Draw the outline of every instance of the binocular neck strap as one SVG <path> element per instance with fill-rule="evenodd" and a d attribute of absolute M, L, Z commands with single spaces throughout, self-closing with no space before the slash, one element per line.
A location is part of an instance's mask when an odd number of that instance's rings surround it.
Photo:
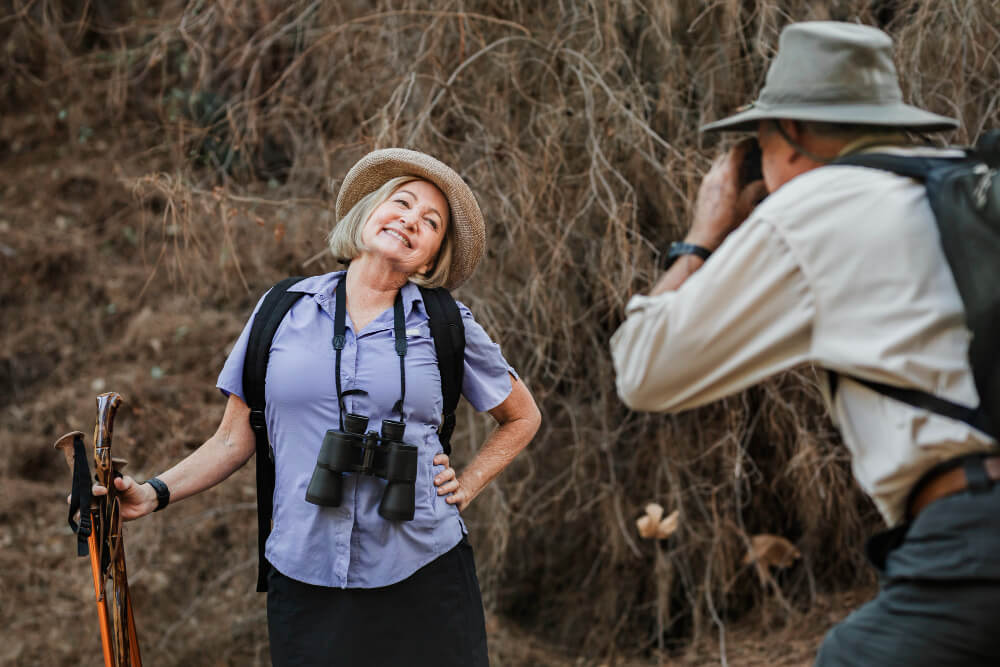
<path fill-rule="evenodd" d="M 346 410 L 343 397 L 352 393 L 365 393 L 360 390 L 342 391 L 341 380 L 341 356 L 346 340 L 346 274 L 339 281 L 335 290 L 335 309 L 333 345 L 336 357 L 335 366 L 335 380 L 338 399 L 341 431 L 344 430 L 344 414 Z M 405 397 L 405 368 L 404 359 L 407 349 L 407 343 L 405 329 L 405 321 L 401 289 L 396 294 L 394 302 L 394 332 L 395 348 L 400 360 L 400 374 L 401 396 L 393 408 L 400 414 L 400 421 L 404 421 L 403 416 L 403 405 Z"/>
<path fill-rule="evenodd" d="M 405 397 L 405 369 L 404 360 L 407 350 L 407 343 L 405 329 L 405 323 L 401 289 L 396 294 L 394 305 L 394 334 L 395 348 L 399 357 L 400 373 L 401 395 L 399 400 L 394 407 L 394 410 L 399 413 L 400 418 L 400 422 L 405 422 L 403 415 L 403 404 Z"/>
<path fill-rule="evenodd" d="M 339 411 L 340 430 L 344 431 L 344 418 L 345 406 L 343 400 L 341 381 L 341 357 L 346 338 L 345 334 L 346 330 L 345 320 L 346 314 L 346 273 L 338 283 L 335 292 L 335 313 L 333 346 L 335 350 L 335 379 Z"/>

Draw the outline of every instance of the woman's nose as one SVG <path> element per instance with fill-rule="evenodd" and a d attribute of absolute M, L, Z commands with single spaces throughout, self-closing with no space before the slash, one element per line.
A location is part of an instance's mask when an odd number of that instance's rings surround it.
<path fill-rule="evenodd" d="M 417 224 L 417 217 L 415 213 L 411 212 L 407 212 L 401 216 L 401 222 L 406 229 L 412 229 L 416 228 Z"/>

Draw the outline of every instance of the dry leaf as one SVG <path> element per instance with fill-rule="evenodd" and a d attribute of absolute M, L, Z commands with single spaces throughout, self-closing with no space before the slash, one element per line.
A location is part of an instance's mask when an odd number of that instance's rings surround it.
<path fill-rule="evenodd" d="M 678 529 L 679 513 L 676 509 L 668 517 L 661 519 L 664 509 L 659 504 L 651 503 L 645 507 L 646 513 L 637 519 L 636 523 L 639 534 L 643 539 L 665 539 L 674 533 Z"/>
<path fill-rule="evenodd" d="M 656 525 L 648 515 L 643 515 L 636 520 L 636 523 L 638 531 L 641 538 L 646 539 L 652 539 L 656 531 Z"/>
<path fill-rule="evenodd" d="M 657 529 L 657 539 L 664 539 L 675 533 L 679 526 L 679 510 L 674 510 L 670 515 L 659 522 Z"/>
<path fill-rule="evenodd" d="M 750 537 L 750 548 L 742 561 L 744 565 L 754 563 L 758 573 L 762 580 L 769 578 L 768 568 L 772 566 L 780 568 L 786 568 L 793 564 L 802 555 L 793 544 L 783 537 L 771 534 L 760 534 Z"/>

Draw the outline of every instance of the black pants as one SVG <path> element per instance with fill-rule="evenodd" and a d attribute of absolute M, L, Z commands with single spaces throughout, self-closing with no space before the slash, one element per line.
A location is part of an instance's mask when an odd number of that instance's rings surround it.
<path fill-rule="evenodd" d="M 980 667 L 1000 665 L 1000 483 L 985 490 L 964 492 L 932 502 L 912 524 L 875 536 L 869 543 L 869 555 L 881 578 L 881 588 L 877 597 L 854 612 L 827 634 L 816 659 L 816 667 Z"/>
<path fill-rule="evenodd" d="M 464 537 L 455 548 L 425 566 L 404 581 L 386 587 L 373 589 L 341 589 L 309 585 L 286 577 L 272 568 L 267 599 L 268 623 L 272 664 L 278 667 L 360 666 L 369 667 L 423 666 L 446 667 L 489 667 L 484 615 L 471 547 Z"/>

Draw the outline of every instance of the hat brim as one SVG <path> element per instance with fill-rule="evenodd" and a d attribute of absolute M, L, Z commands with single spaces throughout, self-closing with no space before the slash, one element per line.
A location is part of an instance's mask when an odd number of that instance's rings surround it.
<path fill-rule="evenodd" d="M 449 289 L 457 288 L 468 279 L 483 255 L 485 244 L 485 224 L 481 210 L 470 188 L 456 172 L 439 160 L 421 152 L 398 148 L 389 148 L 374 151 L 365 156 L 350 169 L 341 186 L 336 203 L 336 215 L 339 221 L 364 197 L 395 177 L 410 176 L 433 183 L 444 194 L 449 206 L 453 248 L 448 280 L 445 286 Z"/>
<path fill-rule="evenodd" d="M 787 105 L 768 107 L 757 104 L 746 110 L 700 127 L 701 132 L 722 131 L 755 131 L 760 120 L 781 119 L 894 127 L 925 131 L 942 131 L 955 129 L 959 124 L 957 120 L 928 112 L 900 102 L 889 105 L 859 104 Z"/>

